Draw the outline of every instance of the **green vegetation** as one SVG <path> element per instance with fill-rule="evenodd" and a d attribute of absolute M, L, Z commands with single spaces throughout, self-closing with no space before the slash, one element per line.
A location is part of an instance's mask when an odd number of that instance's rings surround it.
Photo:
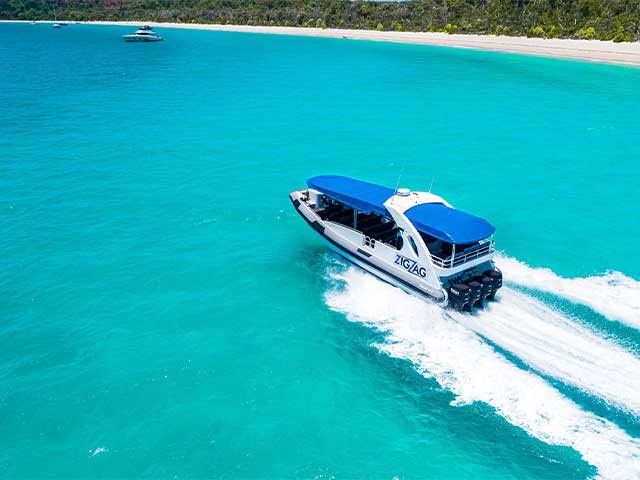
<path fill-rule="evenodd" d="M 422 31 L 443 31 L 449 33 L 478 33 L 502 35 L 523 35 L 547 38 L 553 37 L 611 40 L 618 42 L 640 40 L 640 0 L 414 0 L 402 2 L 378 2 L 339 0 L 0 0 L 0 18 L 7 19 L 39 20 L 52 18 L 54 5 L 59 19 L 70 20 L 127 20 L 168 22 L 295 26 L 302 27 Z"/>
<path fill-rule="evenodd" d="M 458 32 L 459 28 L 458 26 L 454 24 L 449 23 L 445 26 L 444 31 L 449 34 L 454 34 Z"/>
<path fill-rule="evenodd" d="M 577 33 L 576 36 L 581 39 L 591 39 L 595 38 L 596 34 L 596 32 L 594 28 L 590 26 L 590 27 L 581 28 Z"/>
<path fill-rule="evenodd" d="M 506 26 L 502 25 L 497 25 L 492 33 L 497 36 L 504 35 L 509 35 L 510 31 L 510 28 Z"/>

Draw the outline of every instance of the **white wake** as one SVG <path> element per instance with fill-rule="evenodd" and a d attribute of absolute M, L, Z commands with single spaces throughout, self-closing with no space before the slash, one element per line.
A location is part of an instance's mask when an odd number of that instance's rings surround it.
<path fill-rule="evenodd" d="M 331 309 L 345 314 L 349 320 L 363 323 L 385 332 L 386 342 L 375 346 L 393 357 L 410 360 L 423 375 L 434 378 L 441 386 L 456 394 L 455 404 L 466 404 L 477 401 L 483 402 L 495 408 L 496 412 L 512 424 L 523 429 L 531 435 L 547 443 L 572 447 L 589 463 L 597 467 L 599 477 L 613 479 L 640 478 L 640 441 L 631 437 L 613 423 L 584 410 L 564 396 L 539 376 L 518 367 L 497 352 L 471 329 L 452 318 L 446 310 L 403 292 L 353 267 L 349 267 L 344 271 L 330 274 L 341 285 L 331 289 L 325 295 L 326 302 Z M 510 321 L 518 322 L 517 302 L 511 307 L 516 317 Z M 507 337 L 515 345 L 514 334 Z M 487 319 L 491 318 L 492 312 L 486 312 Z M 524 313 L 531 316 L 536 312 Z"/>
<path fill-rule="evenodd" d="M 582 326 L 577 322 L 554 310 L 540 301 L 508 287 L 503 287 L 499 294 L 499 302 L 489 303 L 486 310 L 478 310 L 474 316 L 451 311 L 450 313 L 457 321 L 514 355 L 535 369 L 576 387 L 640 418 L 640 359 L 627 350 L 610 341 L 604 339 Z"/>
<path fill-rule="evenodd" d="M 496 263 L 503 272 L 506 281 L 515 284 L 558 295 L 576 303 L 585 305 L 609 319 L 618 321 L 634 328 L 640 329 L 640 282 L 619 272 L 612 272 L 599 276 L 580 278 L 565 278 L 558 275 L 548 268 L 534 268 L 516 259 L 500 255 L 496 257 Z"/>

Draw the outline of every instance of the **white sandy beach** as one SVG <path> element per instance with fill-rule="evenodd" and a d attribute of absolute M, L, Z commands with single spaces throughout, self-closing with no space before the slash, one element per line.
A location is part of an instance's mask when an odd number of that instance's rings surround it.
<path fill-rule="evenodd" d="M 640 67 L 640 42 L 626 43 L 615 43 L 611 41 L 560 39 L 549 39 L 485 35 L 450 34 L 429 32 L 407 32 L 337 29 L 229 25 L 169 23 L 150 23 L 151 26 L 161 28 L 177 28 L 287 35 L 339 38 L 427 45 L 502 52 L 577 60 Z M 146 22 L 80 22 L 84 23 L 138 26 Z"/>

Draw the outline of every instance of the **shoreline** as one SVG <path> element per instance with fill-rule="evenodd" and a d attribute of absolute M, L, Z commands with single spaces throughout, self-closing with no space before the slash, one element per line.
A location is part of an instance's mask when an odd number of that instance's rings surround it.
<path fill-rule="evenodd" d="M 627 66 L 640 67 L 640 42 L 624 43 L 615 43 L 611 41 L 567 39 L 550 39 L 470 34 L 450 34 L 438 32 L 408 32 L 320 28 L 201 24 L 123 21 L 88 21 L 84 22 L 66 22 L 71 23 L 95 25 L 115 25 L 136 27 L 145 24 L 159 28 L 174 28 L 298 36 L 305 36 L 386 42 L 449 47 L 456 48 L 517 54 Z M 32 23 L 30 21 L 2 20 L 0 22 Z M 36 23 L 53 23 L 53 21 L 40 21 Z"/>

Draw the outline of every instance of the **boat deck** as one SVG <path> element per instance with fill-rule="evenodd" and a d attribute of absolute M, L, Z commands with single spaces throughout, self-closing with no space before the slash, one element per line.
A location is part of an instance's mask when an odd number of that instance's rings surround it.
<path fill-rule="evenodd" d="M 372 239 L 389 245 L 397 249 L 400 249 L 400 244 L 399 229 L 393 221 L 390 221 L 376 214 L 369 214 L 358 212 L 351 208 L 346 208 L 342 205 L 338 203 L 334 203 L 327 207 L 316 211 L 322 220 L 336 223 L 355 230 Z"/>

